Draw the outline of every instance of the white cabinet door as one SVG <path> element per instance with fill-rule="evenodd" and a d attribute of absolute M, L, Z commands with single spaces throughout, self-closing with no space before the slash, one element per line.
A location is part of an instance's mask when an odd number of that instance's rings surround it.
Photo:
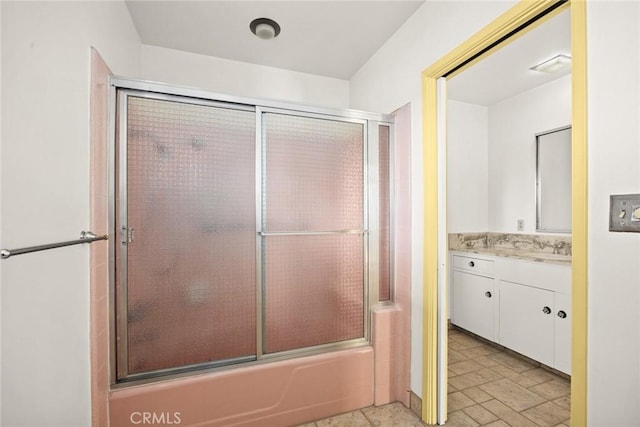
<path fill-rule="evenodd" d="M 554 358 L 554 292 L 508 282 L 500 281 L 500 290 L 499 313 L 500 318 L 499 337 L 499 343 L 531 358 L 549 366 L 553 366 Z"/>
<path fill-rule="evenodd" d="M 470 331 L 484 338 L 495 341 L 494 327 L 495 307 L 494 303 L 496 299 L 494 288 L 494 279 L 454 270 L 452 284 L 453 288 L 452 297 L 452 323 Z"/>
<path fill-rule="evenodd" d="M 554 314 L 554 368 L 571 375 L 571 295 L 560 293 L 555 293 Z"/>

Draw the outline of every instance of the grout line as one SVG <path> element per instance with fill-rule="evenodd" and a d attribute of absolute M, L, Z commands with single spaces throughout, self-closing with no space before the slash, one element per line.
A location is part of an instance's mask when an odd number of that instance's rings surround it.
<path fill-rule="evenodd" d="M 373 422 L 372 422 L 362 410 L 359 410 L 364 417 L 366 419 L 370 426 L 374 426 Z"/>

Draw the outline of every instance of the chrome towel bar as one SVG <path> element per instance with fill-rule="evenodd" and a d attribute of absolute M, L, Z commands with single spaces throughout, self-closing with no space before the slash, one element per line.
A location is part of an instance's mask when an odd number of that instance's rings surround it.
<path fill-rule="evenodd" d="M 56 243 L 28 247 L 17 249 L 4 249 L 0 250 L 0 259 L 6 259 L 13 256 L 51 249 L 67 246 L 89 243 L 100 240 L 108 240 L 110 235 L 96 235 L 95 233 L 88 231 L 82 231 L 79 239 Z"/>

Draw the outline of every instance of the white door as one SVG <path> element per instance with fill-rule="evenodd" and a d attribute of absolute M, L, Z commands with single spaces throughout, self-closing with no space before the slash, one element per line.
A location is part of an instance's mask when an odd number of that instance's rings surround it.
<path fill-rule="evenodd" d="M 500 290 L 499 314 L 500 318 L 499 343 L 518 352 L 549 366 L 553 366 L 554 301 L 553 292 L 509 282 L 500 281 Z"/>
<path fill-rule="evenodd" d="M 571 295 L 559 293 L 555 293 L 554 316 L 554 368 L 571 375 Z"/>
<path fill-rule="evenodd" d="M 454 270 L 452 283 L 453 289 L 452 306 L 453 304 L 452 322 L 456 325 L 468 330 L 480 336 L 490 340 L 495 340 L 494 331 L 495 314 L 494 305 L 495 298 L 494 285 L 494 279 L 486 277 Z"/>

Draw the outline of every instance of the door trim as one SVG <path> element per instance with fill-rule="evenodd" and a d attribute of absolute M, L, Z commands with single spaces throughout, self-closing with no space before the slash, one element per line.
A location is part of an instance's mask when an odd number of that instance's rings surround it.
<path fill-rule="evenodd" d="M 587 377 L 587 193 L 587 117 L 586 44 L 586 0 L 521 0 L 509 10 L 422 72 L 422 95 L 424 196 L 423 321 L 423 381 L 422 420 L 428 424 L 443 423 L 446 419 L 446 404 L 438 405 L 438 383 L 443 384 L 442 391 L 446 397 L 446 377 L 438 376 L 439 350 L 447 340 L 438 340 L 438 326 L 442 326 L 443 316 L 439 316 L 439 297 L 447 288 L 438 286 L 439 249 L 447 243 L 438 239 L 438 199 L 439 177 L 446 177 L 438 167 L 438 128 L 439 104 L 436 80 L 443 77 L 452 77 L 489 55 L 504 44 L 508 43 L 567 8 L 571 8 L 572 88 L 572 229 L 572 353 L 571 418 L 573 425 L 586 425 Z M 446 279 L 441 281 L 446 287 Z"/>

